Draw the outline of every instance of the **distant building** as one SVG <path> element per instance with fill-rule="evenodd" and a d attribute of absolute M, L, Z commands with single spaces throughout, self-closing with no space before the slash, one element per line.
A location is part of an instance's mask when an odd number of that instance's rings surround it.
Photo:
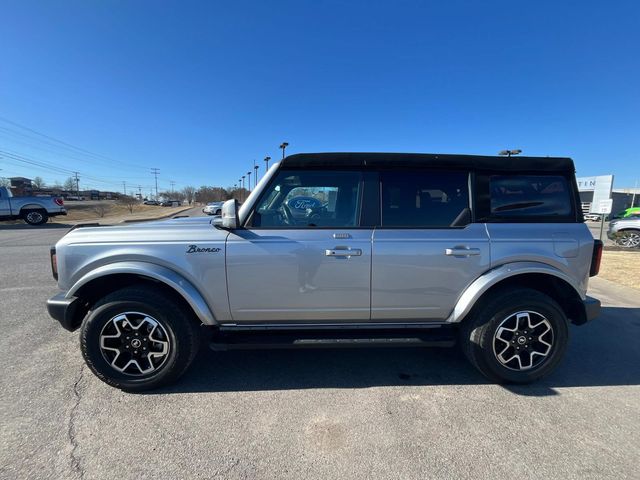
<path fill-rule="evenodd" d="M 19 196 L 29 195 L 33 192 L 32 184 L 32 180 L 24 177 L 9 177 L 10 187 L 14 195 Z"/>

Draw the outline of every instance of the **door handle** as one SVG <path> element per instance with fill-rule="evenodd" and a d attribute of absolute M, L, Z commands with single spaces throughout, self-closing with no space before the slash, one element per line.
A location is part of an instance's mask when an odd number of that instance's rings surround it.
<path fill-rule="evenodd" d="M 450 256 L 476 256 L 481 254 L 480 249 L 476 248 L 454 247 L 456 248 L 445 248 L 445 255 Z"/>
<path fill-rule="evenodd" d="M 343 257 L 360 256 L 362 255 L 362 249 L 352 249 L 348 247 L 336 247 L 333 249 L 325 249 L 325 256 Z"/>

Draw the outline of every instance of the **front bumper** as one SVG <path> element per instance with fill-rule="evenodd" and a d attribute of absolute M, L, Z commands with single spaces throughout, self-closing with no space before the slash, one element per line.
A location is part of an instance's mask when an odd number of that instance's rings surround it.
<path fill-rule="evenodd" d="M 594 319 L 600 315 L 601 307 L 601 302 L 597 299 L 587 296 L 583 302 L 585 313 L 586 323 Z"/>
<path fill-rule="evenodd" d="M 47 300 L 47 308 L 49 315 L 60 323 L 62 327 L 69 331 L 73 331 L 77 329 L 79 325 L 76 319 L 76 315 L 78 307 L 80 304 L 79 299 L 75 297 L 66 298 L 64 293 L 60 293 Z"/>

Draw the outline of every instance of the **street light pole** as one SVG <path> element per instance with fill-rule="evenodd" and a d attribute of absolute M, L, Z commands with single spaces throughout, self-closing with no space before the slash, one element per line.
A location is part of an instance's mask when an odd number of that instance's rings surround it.
<path fill-rule="evenodd" d="M 265 164 L 266 162 L 265 171 L 265 175 L 268 171 L 269 165 L 269 160 L 270 162 L 271 158 L 272 157 L 268 156 L 264 158 Z"/>
<path fill-rule="evenodd" d="M 254 188 L 257 187 L 258 176 L 258 172 L 259 166 L 255 164 L 255 159 L 254 161 Z"/>
<path fill-rule="evenodd" d="M 251 171 L 250 171 L 248 172 L 247 173 L 248 180 L 247 182 L 248 190 L 251 191 Z"/>
<path fill-rule="evenodd" d="M 282 159 L 286 158 L 285 157 L 285 151 L 289 144 L 288 142 L 282 142 L 282 143 L 279 148 L 282 149 Z"/>

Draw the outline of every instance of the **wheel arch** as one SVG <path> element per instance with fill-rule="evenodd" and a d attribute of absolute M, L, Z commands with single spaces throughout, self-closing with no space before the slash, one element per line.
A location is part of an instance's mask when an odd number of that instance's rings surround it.
<path fill-rule="evenodd" d="M 87 273 L 74 283 L 66 294 L 66 298 L 76 297 L 81 299 L 83 308 L 78 309 L 74 316 L 74 324 L 79 325 L 87 312 L 96 301 L 114 291 L 133 285 L 146 284 L 162 291 L 191 312 L 196 319 L 206 325 L 213 325 L 217 323 L 213 314 L 204 298 L 193 285 L 176 272 L 165 267 L 141 262 L 128 262 L 124 263 L 104 265 Z"/>
<path fill-rule="evenodd" d="M 44 205 L 36 203 L 30 203 L 20 207 L 19 215 L 20 214 L 21 215 L 25 213 L 26 211 L 39 210 L 43 210 L 47 211 L 47 209 Z"/>
<path fill-rule="evenodd" d="M 506 289 L 519 288 L 530 288 L 541 292 L 552 298 L 558 303 L 572 323 L 580 325 L 587 322 L 586 312 L 583 302 L 585 296 L 573 279 L 561 271 L 548 265 L 534 262 L 525 262 L 504 265 L 488 272 L 474 281 L 461 296 L 447 322 L 459 323 L 470 317 L 490 299 Z"/>

